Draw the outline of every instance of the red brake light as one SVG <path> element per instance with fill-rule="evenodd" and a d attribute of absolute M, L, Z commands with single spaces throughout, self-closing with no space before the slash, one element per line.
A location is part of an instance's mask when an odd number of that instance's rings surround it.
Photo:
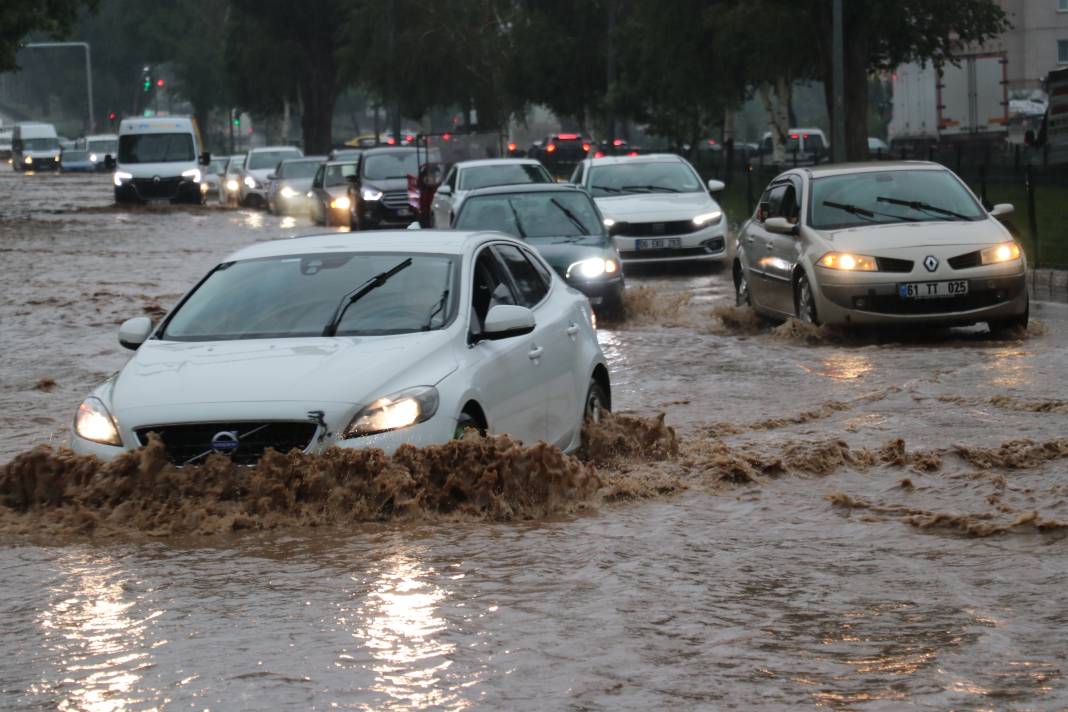
<path fill-rule="evenodd" d="M 594 158 L 602 158 L 606 155 L 602 152 L 598 151 L 594 153 Z"/>
<path fill-rule="evenodd" d="M 509 143 L 507 147 L 509 152 L 513 152 L 516 150 L 517 146 L 515 143 Z"/>
<path fill-rule="evenodd" d="M 790 138 L 793 139 L 797 139 L 799 138 L 799 134 L 793 133 L 794 134 L 790 134 Z"/>
<path fill-rule="evenodd" d="M 555 151 L 556 149 L 556 145 L 554 144 L 550 144 L 546 147 L 546 151 L 550 153 Z"/>
<path fill-rule="evenodd" d="M 618 147 L 623 145 L 623 143 L 624 143 L 622 139 L 614 139 L 612 143 L 614 147 Z"/>
<path fill-rule="evenodd" d="M 394 137 L 388 137 L 385 142 L 389 145 L 395 145 L 396 141 Z"/>
<path fill-rule="evenodd" d="M 717 143 L 714 139 L 710 139 L 707 141 L 708 145 L 717 145 Z"/>
<path fill-rule="evenodd" d="M 451 134 L 447 132 L 443 134 L 442 139 L 445 141 L 450 141 L 451 139 Z"/>
<path fill-rule="evenodd" d="M 631 151 L 626 154 L 629 156 L 637 156 L 639 155 L 637 151 Z"/>
<path fill-rule="evenodd" d="M 591 146 L 587 143 L 584 143 L 582 147 L 582 148 L 584 152 L 588 152 L 590 147 Z"/>
<path fill-rule="evenodd" d="M 809 134 L 805 133 L 807 134 L 803 134 L 802 136 L 804 139 L 808 139 L 809 138 Z"/>
<path fill-rule="evenodd" d="M 557 135 L 558 140 L 575 140 L 579 138 L 578 134 L 572 133 L 562 133 Z"/>

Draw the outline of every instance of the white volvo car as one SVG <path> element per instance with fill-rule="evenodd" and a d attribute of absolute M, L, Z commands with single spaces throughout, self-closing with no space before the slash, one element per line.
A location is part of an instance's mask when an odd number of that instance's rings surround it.
<path fill-rule="evenodd" d="M 733 274 L 738 304 L 748 304 L 767 316 L 838 325 L 890 323 L 960 325 L 986 322 L 992 331 L 1027 326 L 1029 310 L 1025 254 L 1000 220 L 1014 211 L 1011 204 L 995 205 L 989 212 L 957 176 L 939 164 L 922 162 L 875 163 L 819 166 L 791 170 L 775 178 L 764 193 L 756 211 L 740 232 Z"/>
<path fill-rule="evenodd" d="M 242 465 L 256 462 L 266 448 L 318 452 L 332 446 L 394 449 L 406 443 L 418 446 L 447 441 L 469 427 L 490 433 L 507 433 L 527 443 L 545 441 L 568 451 L 579 447 L 584 418 L 596 419 L 611 406 L 609 377 L 586 297 L 566 284 L 528 245 L 496 232 L 396 231 L 352 235 L 337 233 L 260 243 L 235 253 L 218 265 L 155 327 L 145 316 L 126 321 L 119 330 L 120 344 L 137 351 L 120 371 L 94 390 L 79 407 L 73 421 L 72 446 L 78 452 L 109 458 L 145 444 L 153 431 L 161 437 L 175 465 L 196 464 L 213 453 L 225 453 Z"/>
<path fill-rule="evenodd" d="M 723 211 L 710 194 L 726 187 L 720 180 L 709 180 L 706 187 L 694 168 L 684 158 L 671 154 L 650 154 L 635 156 L 618 156 L 587 159 L 578 164 L 571 181 L 586 188 L 594 198 L 614 239 L 620 258 L 624 264 L 707 261 L 724 262 L 728 257 L 726 239 L 727 221 Z"/>

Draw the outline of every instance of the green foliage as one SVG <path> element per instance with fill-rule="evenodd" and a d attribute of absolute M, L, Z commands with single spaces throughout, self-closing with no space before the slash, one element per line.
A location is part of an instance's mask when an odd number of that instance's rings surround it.
<path fill-rule="evenodd" d="M 5 0 L 0 5 L 0 72 L 16 68 L 15 55 L 18 46 L 29 33 L 40 32 L 52 37 L 61 37 L 69 33 L 82 7 L 95 8 L 98 0 Z"/>

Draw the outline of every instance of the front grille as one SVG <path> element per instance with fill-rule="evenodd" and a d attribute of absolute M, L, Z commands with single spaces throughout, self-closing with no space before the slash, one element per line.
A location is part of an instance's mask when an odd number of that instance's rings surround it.
<path fill-rule="evenodd" d="M 884 272 L 909 273 L 913 270 L 913 261 L 894 258 L 876 257 L 876 261 L 878 270 Z"/>
<path fill-rule="evenodd" d="M 622 260 L 633 259 L 653 259 L 704 255 L 712 252 L 704 247 L 691 247 L 693 248 L 661 249 L 652 249 L 636 251 L 620 251 L 619 254 Z"/>
<path fill-rule="evenodd" d="M 164 199 L 172 199 L 176 197 L 182 180 L 181 178 L 162 178 L 157 182 L 151 178 L 146 179 L 133 179 L 131 182 L 140 198 L 145 200 Z"/>
<path fill-rule="evenodd" d="M 953 257 L 947 260 L 950 266 L 954 269 L 965 269 L 981 266 L 981 255 L 980 251 L 975 251 Z"/>
<path fill-rule="evenodd" d="M 220 422 L 162 425 L 138 428 L 135 432 L 142 446 L 147 443 L 149 432 L 155 432 L 162 439 L 170 460 L 177 465 L 203 461 L 213 451 L 212 442 L 220 433 L 237 433 L 239 446 L 228 454 L 235 463 L 245 465 L 255 464 L 269 447 L 284 454 L 295 448 L 301 450 L 307 449 L 318 426 L 312 421 L 252 421 L 247 422 Z"/>
<path fill-rule="evenodd" d="M 960 297 L 933 299 L 903 299 L 896 295 L 870 295 L 854 298 L 854 306 L 865 311 L 886 314 L 925 314 L 963 312 L 992 306 L 1010 300 L 1010 295 L 1004 290 L 979 290 Z M 858 302 L 863 299 L 863 306 Z"/>
<path fill-rule="evenodd" d="M 701 229 L 705 226 L 697 227 L 692 220 L 683 220 L 681 221 L 659 222 L 626 222 L 617 228 L 616 234 L 628 237 L 654 237 L 687 234 Z"/>
<path fill-rule="evenodd" d="M 406 190 L 400 190 L 396 191 L 389 191 L 385 192 L 381 200 L 382 204 L 393 210 L 404 207 L 408 207 L 408 194 Z"/>

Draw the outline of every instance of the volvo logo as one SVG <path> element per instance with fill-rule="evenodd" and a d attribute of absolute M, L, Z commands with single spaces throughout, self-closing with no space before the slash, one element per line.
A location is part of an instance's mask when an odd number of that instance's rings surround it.
<path fill-rule="evenodd" d="M 239 445 L 239 434 L 235 431 L 220 431 L 213 436 L 210 444 L 213 451 L 221 453 L 230 453 L 236 450 Z"/>
<path fill-rule="evenodd" d="M 938 268 L 939 264 L 939 260 L 935 256 L 929 255 L 924 259 L 923 265 L 930 272 L 935 272 Z"/>
<path fill-rule="evenodd" d="M 153 177 L 153 181 L 155 184 L 159 184 L 161 181 L 160 175 L 159 177 L 158 175 Z"/>

